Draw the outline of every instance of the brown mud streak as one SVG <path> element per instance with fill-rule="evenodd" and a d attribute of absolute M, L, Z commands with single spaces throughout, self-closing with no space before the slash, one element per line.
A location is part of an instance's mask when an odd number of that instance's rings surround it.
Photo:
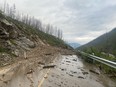
<path fill-rule="evenodd" d="M 0 70 L 0 79 L 2 79 L 4 81 L 8 81 L 8 85 L 10 82 L 11 79 L 12 81 L 12 78 L 20 74 L 22 75 L 26 75 L 27 73 L 27 71 L 28 73 L 30 69 L 36 70 L 37 68 L 43 66 L 40 64 L 47 64 L 53 61 L 56 56 L 60 53 L 67 54 L 71 52 L 71 51 L 68 50 L 55 47 L 47 46 L 40 46 L 26 53 L 27 57 L 25 60 L 24 55 L 22 57 L 20 56 L 17 61 L 14 61 L 16 62 L 8 66 L 2 67 Z M 7 85 L 4 85 L 4 83 L 0 81 L 0 86 L 4 87 Z M 31 78 L 27 76 L 28 80 L 32 83 L 33 83 L 32 80 L 33 79 L 29 79 Z M 45 55 L 48 54 L 50 55 Z M 4 78 L 3 76 L 4 74 Z"/>

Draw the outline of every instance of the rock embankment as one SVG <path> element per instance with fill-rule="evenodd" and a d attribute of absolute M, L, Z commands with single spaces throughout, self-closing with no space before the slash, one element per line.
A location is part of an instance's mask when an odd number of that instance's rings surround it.
<path fill-rule="evenodd" d="M 15 58 L 13 57 L 18 57 L 24 54 L 24 52 L 29 51 L 33 48 L 34 48 L 39 45 L 44 45 L 44 44 L 37 36 L 37 35 L 32 34 L 27 31 L 28 32 L 25 32 L 25 28 L 15 24 L 3 18 L 1 19 L 0 17 L 0 66 L 4 66 L 9 64 L 14 61 Z"/>
<path fill-rule="evenodd" d="M 71 48 L 60 39 L 56 38 L 56 37 L 45 33 L 36 29 L 35 29 L 31 26 L 25 24 L 21 22 L 5 16 L 1 17 L 0 15 L 0 66 L 3 66 L 8 65 L 14 62 L 15 61 L 17 61 L 17 59 L 22 58 L 23 54 L 26 58 L 26 55 L 27 51 L 31 51 L 33 49 L 37 47 L 38 48 L 39 46 L 41 50 L 42 45 L 44 47 L 49 46 L 53 46 L 65 48 L 69 49 Z M 64 52 L 61 53 L 64 53 L 65 52 L 66 55 L 66 53 L 70 54 L 65 50 Z M 48 48 L 44 48 L 45 51 Z M 49 53 L 49 50 L 48 51 Z"/>

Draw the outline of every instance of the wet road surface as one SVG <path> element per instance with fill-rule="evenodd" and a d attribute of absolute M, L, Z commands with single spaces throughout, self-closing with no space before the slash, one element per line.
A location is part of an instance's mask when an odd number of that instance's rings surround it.
<path fill-rule="evenodd" d="M 53 69 L 51 69 L 48 75 L 48 76 L 44 82 L 43 81 L 42 87 L 116 87 L 116 84 L 114 83 L 108 84 L 110 83 L 109 79 L 106 84 L 105 82 L 105 86 L 102 80 L 100 80 L 101 75 L 100 77 L 100 75 L 97 75 L 88 71 L 90 70 L 85 67 L 87 66 L 82 64 L 84 63 L 75 55 L 72 56 L 62 56 L 62 58 L 61 59 L 57 59 L 56 58 L 55 63 L 57 66 Z"/>
<path fill-rule="evenodd" d="M 0 73 L 0 87 L 116 87 L 116 82 L 113 81 L 109 78 L 104 75 L 100 74 L 99 75 L 94 73 L 90 72 L 90 69 L 94 69 L 95 68 L 94 66 L 82 61 L 80 57 L 79 59 L 76 55 L 60 55 L 54 60 L 53 64 L 57 65 L 53 68 L 48 69 L 50 68 L 43 69 L 43 67 L 44 65 L 39 64 L 39 65 L 34 62 L 26 63 L 24 65 L 19 63 L 19 64 L 16 65 L 18 66 L 14 66 L 13 70 L 8 68 L 3 70 L 5 73 L 6 71 L 9 72 L 4 75 L 1 70 Z M 97 72 L 99 72 L 100 73 L 98 69 Z M 32 71 L 29 70 L 32 69 Z M 16 71 L 18 72 L 13 72 Z"/>

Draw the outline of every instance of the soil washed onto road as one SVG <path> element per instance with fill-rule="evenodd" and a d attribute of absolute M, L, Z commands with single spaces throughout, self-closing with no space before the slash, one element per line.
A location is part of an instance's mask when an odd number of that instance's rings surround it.
<path fill-rule="evenodd" d="M 116 86 L 115 82 L 111 81 L 110 79 L 105 76 L 101 74 L 100 73 L 99 70 L 96 70 L 95 69 L 95 67 L 90 65 L 86 63 L 83 64 L 82 60 L 75 55 L 71 55 L 73 56 L 61 56 L 61 58 L 55 60 L 55 64 L 57 65 L 55 69 L 51 69 L 46 80 L 43 83 L 42 87 L 116 87 Z M 100 74 L 98 74 L 90 72 L 90 70 L 94 70 Z"/>
<path fill-rule="evenodd" d="M 0 87 L 116 87 L 116 83 L 106 76 L 101 74 L 99 70 L 95 70 L 95 69 L 95 67 L 90 65 L 87 63 L 83 63 L 83 61 L 75 55 L 60 55 L 60 54 L 54 59 L 55 60 L 47 65 L 53 65 L 56 67 L 48 68 L 43 68 L 45 65 L 39 62 L 37 66 L 35 62 L 27 62 L 30 64 L 26 64 L 26 61 L 24 64 L 20 64 L 20 62 L 19 62 L 16 67 L 15 65 L 13 69 L 18 69 L 17 72 L 17 73 L 12 72 L 12 68 L 11 70 L 10 67 L 9 67 L 5 69 L 0 71 L 0 75 L 1 74 L 0 78 L 3 78 L 1 79 L 0 80 Z M 89 70 L 94 70 L 99 74 L 97 74 L 92 72 Z M 10 73 L 4 74 L 6 75 L 2 74 L 1 73 L 5 72 L 3 73 L 8 72 Z M 30 60 L 31 61 L 34 59 Z M 17 67 L 19 68 L 14 68 Z M 13 79 L 8 79 L 11 78 Z M 28 70 L 27 68 L 28 66 Z M 11 76 L 13 77 L 10 77 Z"/>

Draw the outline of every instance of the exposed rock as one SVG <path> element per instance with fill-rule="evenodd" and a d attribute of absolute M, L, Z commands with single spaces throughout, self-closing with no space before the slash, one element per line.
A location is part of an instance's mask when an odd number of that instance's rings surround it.
<path fill-rule="evenodd" d="M 78 78 L 85 79 L 84 77 L 80 76 L 78 76 Z"/>
<path fill-rule="evenodd" d="M 62 71 L 66 71 L 66 69 L 61 69 Z"/>
<path fill-rule="evenodd" d="M 67 74 L 72 77 L 75 75 L 71 74 Z"/>
<path fill-rule="evenodd" d="M 12 53 L 16 56 L 18 57 L 20 54 L 18 49 L 15 49 Z"/>
<path fill-rule="evenodd" d="M 3 81 L 3 83 L 8 84 L 8 81 Z"/>
<path fill-rule="evenodd" d="M 26 50 L 30 50 L 30 48 L 34 48 L 35 46 L 34 41 L 31 41 L 28 37 L 27 39 L 26 35 L 23 34 L 21 30 L 18 29 L 21 27 L 18 27 L 14 24 L 10 22 L 5 19 L 0 19 L 0 39 L 3 39 L 0 41 L 0 45 L 4 48 L 6 48 L 6 50 L 10 50 L 8 51 L 16 56 L 19 56 L 21 51 Z"/>
<path fill-rule="evenodd" d="M 75 71 L 69 71 L 73 74 L 78 73 Z"/>
<path fill-rule="evenodd" d="M 52 53 L 47 53 L 44 55 L 52 55 Z"/>
<path fill-rule="evenodd" d="M 27 74 L 30 74 L 34 72 L 33 68 L 32 70 L 31 68 L 28 73 L 27 71 Z"/>
<path fill-rule="evenodd" d="M 46 64 L 42 62 L 38 62 L 39 63 L 37 64 L 44 65 Z"/>
<path fill-rule="evenodd" d="M 4 33 L 3 33 L 5 37 L 7 35 L 8 38 L 6 39 L 13 39 L 18 37 L 17 28 L 17 27 L 13 25 L 13 24 L 8 22 L 8 21 L 4 19 L 2 20 L 1 21 L 1 25 L 4 30 Z"/>
<path fill-rule="evenodd" d="M 89 73 L 84 71 L 83 73 L 82 71 L 83 75 L 89 74 Z"/>
<path fill-rule="evenodd" d="M 13 43 L 12 44 L 10 40 L 7 40 L 5 44 L 5 45 L 7 48 L 7 49 L 11 50 L 15 50 L 15 47 Z"/>
<path fill-rule="evenodd" d="M 9 59 L 10 59 L 8 54 L 4 53 L 1 53 L 0 56 L 0 60 L 3 61 L 9 61 Z"/>
<path fill-rule="evenodd" d="M 65 62 L 71 63 L 71 61 L 67 61 Z"/>
<path fill-rule="evenodd" d="M 9 64 L 11 60 L 11 56 L 9 54 L 5 53 L 0 53 L 0 66 L 4 66 Z"/>
<path fill-rule="evenodd" d="M 112 54 L 109 54 L 109 57 L 115 58 L 116 57 Z"/>
<path fill-rule="evenodd" d="M 89 71 L 98 75 L 100 74 L 100 73 L 94 70 L 89 70 Z"/>
<path fill-rule="evenodd" d="M 18 41 L 16 41 L 17 45 L 23 48 L 24 49 L 29 50 L 29 48 L 34 48 L 35 46 L 34 42 L 30 41 L 28 38 L 24 37 L 20 37 Z"/>
<path fill-rule="evenodd" d="M 6 20 L 7 19 L 2 19 L 4 20 L 0 21 L 8 26 L 12 26 L 13 25 Z"/>
<path fill-rule="evenodd" d="M 73 61 L 77 61 L 77 59 L 73 59 Z"/>
<path fill-rule="evenodd" d="M 5 40 L 9 38 L 9 33 L 6 32 L 5 29 L 4 29 L 0 27 L 0 37 L 1 39 L 5 39 Z"/>

